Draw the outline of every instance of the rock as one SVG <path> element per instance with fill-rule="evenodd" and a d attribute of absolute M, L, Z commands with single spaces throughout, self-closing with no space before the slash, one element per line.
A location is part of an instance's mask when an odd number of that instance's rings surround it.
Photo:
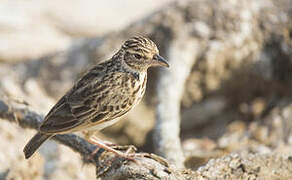
<path fill-rule="evenodd" d="M 197 174 L 196 179 L 224 179 L 228 180 L 245 179 L 292 179 L 291 170 L 292 172 L 291 164 L 292 164 L 290 156 L 284 156 L 280 154 L 276 153 L 272 153 L 263 155 L 257 154 L 242 153 L 240 154 L 231 154 L 215 160 L 210 160 L 205 166 L 201 167 L 196 171 Z"/>
<path fill-rule="evenodd" d="M 289 178 L 289 151 L 279 151 L 291 148 L 291 94 L 291 55 L 292 51 L 291 30 L 291 6 L 287 0 L 232 1 L 218 0 L 189 0 L 172 2 L 158 11 L 118 31 L 92 38 L 74 39 L 71 44 L 72 37 L 80 36 L 71 32 L 72 28 L 77 26 L 63 25 L 59 22 L 67 21 L 66 17 L 58 21 L 58 28 L 53 29 L 45 25 L 36 25 L 28 28 L 40 27 L 40 30 L 19 32 L 20 36 L 24 36 L 26 41 L 16 43 L 31 44 L 19 52 L 13 48 L 13 53 L 6 51 L 4 46 L 0 47 L 1 61 L 8 61 L 25 57 L 37 57 L 42 50 L 54 51 L 48 47 L 60 49 L 64 51 L 17 63 L 1 63 L 0 68 L 0 90 L 8 93 L 12 97 L 28 102 L 41 112 L 46 113 L 50 108 L 72 85 L 74 81 L 92 65 L 108 58 L 118 49 L 123 41 L 129 37 L 138 33 L 147 35 L 158 44 L 161 55 L 169 59 L 176 57 L 177 53 L 168 53 L 171 44 L 178 41 L 183 44 L 180 39 L 192 39 L 195 43 L 196 50 L 195 57 L 195 63 L 184 87 L 181 109 L 181 135 L 183 144 L 192 144 L 184 148 L 187 156 L 186 166 L 193 169 L 203 165 L 211 158 L 219 158 L 208 162 L 206 166 L 198 170 L 198 179 L 204 179 L 203 175 L 207 177 L 218 177 L 235 178 L 278 177 L 282 179 Z M 157 69 L 152 69 L 150 74 L 146 97 L 143 102 L 141 108 L 125 117 L 129 121 L 123 121 L 115 127 L 106 129 L 107 136 L 117 139 L 117 143 L 133 143 L 143 147 L 147 137 L 151 137 L 151 130 L 154 122 L 153 109 L 158 100 L 155 92 L 157 76 Z M 43 34 L 55 41 L 49 46 L 39 46 L 38 42 L 31 42 L 28 36 L 21 34 L 44 30 Z M 11 171 L 7 171 L 11 165 L 0 170 L 0 174 L 11 175 Z M 79 29 L 76 34 L 88 35 L 92 33 Z M 75 166 L 71 168 L 79 168 L 79 161 L 74 160 Z M 153 152 L 151 148 L 152 143 L 148 146 L 143 148 Z M 139 138 L 135 132 L 136 127 L 141 133 Z M 283 169 L 279 167 L 277 161 L 284 164 Z M 20 27 L 32 25 L 30 21 Z M 37 4 L 32 12 L 37 13 Z M 54 177 L 59 177 L 63 174 L 59 172 Z M 11 133 L 19 130 L 15 126 Z M 29 48 L 36 48 L 36 52 L 29 50 Z M 15 147 L 20 153 L 22 147 Z M 28 134 L 24 139 L 28 139 L 32 134 Z M 201 137 L 207 137 L 212 140 L 201 139 Z M 213 148 L 205 148 L 206 143 Z M 71 174 L 67 177 L 80 177 Z M 18 24 L 16 20 L 9 22 Z M 234 156 L 228 153 L 238 153 Z M 198 140 L 190 143 L 194 138 Z M 228 155 L 220 158 L 224 153 Z M 55 18 L 61 17 L 59 13 Z M 247 151 L 251 153 L 240 154 Z M 21 19 L 28 18 L 24 15 Z M 141 126 L 142 121 L 146 126 Z M 263 164 L 271 161 L 271 164 Z M 257 167 L 265 167 L 267 171 L 262 168 Z"/>

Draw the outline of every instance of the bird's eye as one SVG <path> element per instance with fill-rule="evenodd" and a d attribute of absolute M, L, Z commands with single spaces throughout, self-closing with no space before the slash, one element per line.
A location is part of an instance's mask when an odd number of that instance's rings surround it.
<path fill-rule="evenodd" d="M 142 58 L 142 56 L 138 54 L 134 54 L 135 58 L 140 59 Z"/>

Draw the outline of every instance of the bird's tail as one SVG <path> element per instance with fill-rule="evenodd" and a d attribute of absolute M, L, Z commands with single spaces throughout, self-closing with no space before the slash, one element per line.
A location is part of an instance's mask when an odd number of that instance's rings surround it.
<path fill-rule="evenodd" d="M 34 153 L 42 144 L 44 142 L 53 135 L 47 134 L 43 134 L 39 132 L 26 144 L 26 145 L 23 150 L 24 154 L 26 159 L 30 158 Z"/>

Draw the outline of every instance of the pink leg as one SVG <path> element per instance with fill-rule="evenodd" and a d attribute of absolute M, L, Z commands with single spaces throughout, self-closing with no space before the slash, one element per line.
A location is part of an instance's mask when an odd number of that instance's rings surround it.
<path fill-rule="evenodd" d="M 102 142 L 99 142 L 99 139 L 95 137 L 91 137 L 88 141 L 92 144 L 94 144 L 98 146 L 100 148 L 106 149 L 105 150 L 113 153 L 120 157 L 122 157 L 130 160 L 134 160 L 134 158 L 132 158 L 136 155 L 134 153 L 132 154 L 127 153 L 129 152 L 124 153 L 120 151 L 118 151 L 109 146 Z M 97 154 L 98 148 L 92 152 L 92 157 L 96 152 Z"/>
<path fill-rule="evenodd" d="M 114 146 L 118 145 L 109 141 L 105 141 L 100 139 L 95 136 L 91 136 L 89 139 L 88 137 L 89 141 L 94 142 L 96 142 L 97 141 L 102 143 L 103 144 L 107 146 Z M 95 140 L 90 140 L 93 139 Z"/>

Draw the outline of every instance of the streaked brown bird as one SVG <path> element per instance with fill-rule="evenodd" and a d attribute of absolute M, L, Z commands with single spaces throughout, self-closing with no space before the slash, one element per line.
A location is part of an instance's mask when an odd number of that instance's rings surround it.
<path fill-rule="evenodd" d="M 162 66 L 169 67 L 168 63 L 160 55 L 157 47 L 154 42 L 147 38 L 141 36 L 137 36 L 126 40 L 120 49 L 111 59 L 96 65 L 77 81 L 73 87 L 58 101 L 45 117 L 39 128 L 38 132 L 27 144 L 24 149 L 25 158 L 29 158 L 39 148 L 42 143 L 54 135 L 68 133 L 85 130 L 100 130 L 115 123 L 141 101 L 145 91 L 147 78 L 147 68 L 154 66 Z M 93 141 L 99 147 L 123 157 L 131 157 L 127 154 L 119 151 L 100 141 Z"/>

